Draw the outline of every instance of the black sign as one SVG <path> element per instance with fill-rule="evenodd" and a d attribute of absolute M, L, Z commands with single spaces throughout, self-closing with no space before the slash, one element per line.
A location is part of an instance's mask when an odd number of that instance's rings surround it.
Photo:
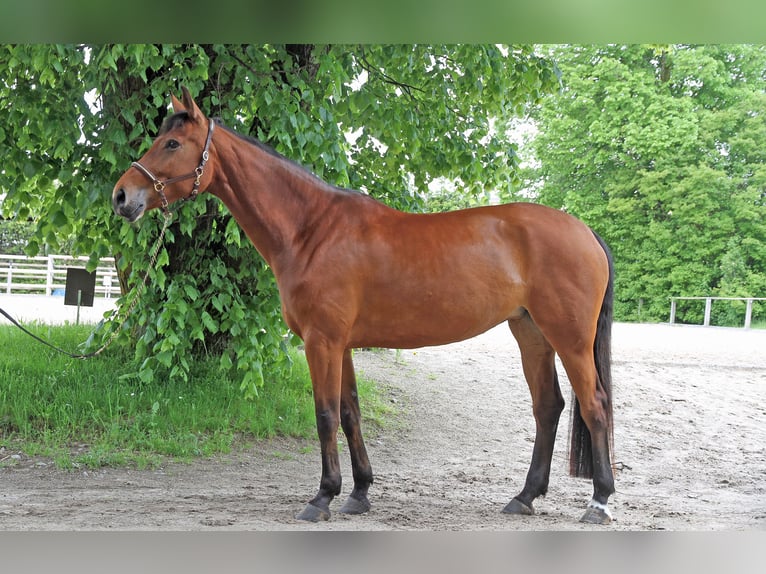
<path fill-rule="evenodd" d="M 84 269 L 78 268 L 67 268 L 67 273 L 64 304 L 74 306 L 78 305 L 92 307 L 94 299 L 96 278 L 96 271 L 89 272 Z M 78 301 L 78 292 L 80 292 L 79 304 Z"/>

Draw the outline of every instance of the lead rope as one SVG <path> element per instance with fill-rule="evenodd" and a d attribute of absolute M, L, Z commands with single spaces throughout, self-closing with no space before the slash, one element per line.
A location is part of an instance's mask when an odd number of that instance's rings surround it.
<path fill-rule="evenodd" d="M 173 217 L 173 213 L 169 211 L 163 211 L 164 220 L 163 225 L 157 240 L 150 253 L 150 264 L 143 276 L 142 280 L 135 289 L 131 300 L 127 307 L 122 320 L 113 331 L 108 339 L 95 351 L 84 354 L 80 354 L 72 353 L 54 345 L 31 332 L 0 307 L 0 313 L 4 316 L 13 324 L 25 333 L 41 343 L 55 350 L 72 358 L 79 359 L 88 359 L 99 355 L 110 346 L 122 330 L 127 319 L 128 319 L 135 307 L 146 286 L 149 274 L 154 267 L 161 247 L 163 243 L 165 233 Z M 107 320 L 112 320 L 119 314 L 119 310 L 115 309 Z"/>

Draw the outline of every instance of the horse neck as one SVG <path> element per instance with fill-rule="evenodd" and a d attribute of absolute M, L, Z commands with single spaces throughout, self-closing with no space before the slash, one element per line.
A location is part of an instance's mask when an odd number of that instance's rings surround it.
<path fill-rule="evenodd" d="M 323 212 L 330 200 L 329 186 L 284 158 L 279 157 L 233 134 L 224 131 L 226 138 L 219 136 L 215 142 L 215 156 L 211 159 L 215 164 L 216 172 L 210 186 L 211 193 L 223 202 L 264 259 L 276 271 L 277 260 L 295 251 L 297 241 L 312 227 L 311 223 Z"/>

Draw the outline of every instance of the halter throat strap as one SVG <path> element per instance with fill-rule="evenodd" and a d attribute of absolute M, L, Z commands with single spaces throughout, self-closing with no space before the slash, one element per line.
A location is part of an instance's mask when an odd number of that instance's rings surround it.
<path fill-rule="evenodd" d="M 193 172 L 161 180 L 138 161 L 132 162 L 131 166 L 136 168 L 151 180 L 155 190 L 160 197 L 162 211 L 166 214 L 170 213 L 168 207 L 169 203 L 165 195 L 164 190 L 166 186 L 184 180 L 194 178 L 192 189 L 189 195 L 182 200 L 194 200 L 199 192 L 201 178 L 204 173 L 204 169 L 209 158 L 209 149 L 212 139 L 215 124 L 213 119 L 209 119 L 209 127 L 199 166 Z"/>

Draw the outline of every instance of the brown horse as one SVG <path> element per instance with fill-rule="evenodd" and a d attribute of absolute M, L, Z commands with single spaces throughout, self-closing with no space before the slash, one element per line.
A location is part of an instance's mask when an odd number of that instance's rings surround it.
<path fill-rule="evenodd" d="M 508 513 L 533 514 L 533 500 L 547 491 L 556 430 L 564 404 L 553 359 L 559 355 L 574 390 L 570 474 L 593 478 L 594 492 L 582 521 L 607 524 L 611 518 L 606 502 L 615 489 L 610 459 L 612 436 L 610 357 L 613 269 L 608 247 L 582 222 L 558 210 L 526 203 L 476 208 L 438 214 L 407 214 L 388 207 L 363 194 L 331 186 L 252 138 L 244 137 L 205 117 L 184 87 L 182 101 L 172 98 L 175 113 L 166 119 L 152 147 L 120 177 L 113 190 L 113 210 L 132 223 L 150 210 L 208 190 L 225 204 L 276 275 L 286 325 L 303 340 L 312 381 L 322 464 L 319 491 L 296 518 L 313 521 L 329 519 L 331 501 L 342 489 L 336 438 L 339 424 L 347 437 L 355 486 L 340 512 L 363 513 L 370 509 L 367 492 L 374 479 L 362 437 L 352 349 L 362 347 L 412 348 L 445 344 L 470 338 L 506 320 L 521 349 L 523 369 L 533 400 L 536 434 L 531 463 L 523 490 L 503 509 Z"/>

